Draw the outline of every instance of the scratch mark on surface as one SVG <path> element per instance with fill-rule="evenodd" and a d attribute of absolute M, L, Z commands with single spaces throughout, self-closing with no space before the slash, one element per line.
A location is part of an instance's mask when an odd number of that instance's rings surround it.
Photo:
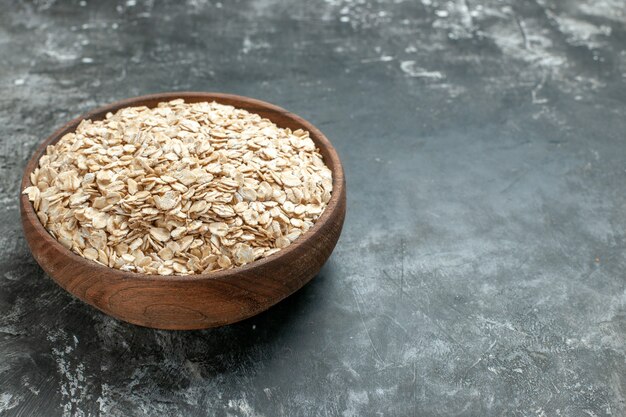
<path fill-rule="evenodd" d="M 394 324 L 399 328 L 404 331 L 407 336 L 409 335 L 409 333 L 407 329 L 403 326 L 394 318 L 388 314 L 383 314 L 382 316 L 386 317 Z"/>
<path fill-rule="evenodd" d="M 403 300 L 408 303 L 415 311 L 421 313 L 425 317 L 447 338 L 463 350 L 465 350 L 464 346 L 449 333 L 438 321 L 433 318 L 416 304 L 412 302 L 407 293 L 402 289 L 407 298 Z M 395 285 L 398 286 L 398 284 L 391 278 L 386 270 L 383 270 L 383 274 Z"/>
<path fill-rule="evenodd" d="M 404 267 L 405 255 L 405 241 L 404 237 L 402 238 L 401 239 L 401 265 L 400 286 L 400 300 L 402 300 L 404 291 L 404 273 L 405 265 Z"/>
<path fill-rule="evenodd" d="M 524 47 L 526 50 L 530 50 L 531 46 L 529 42 L 527 33 L 525 27 L 525 23 L 519 17 L 515 12 L 514 14 L 514 18 L 521 34 L 523 41 Z"/>
<path fill-rule="evenodd" d="M 362 63 L 384 62 L 389 62 L 395 59 L 391 56 L 383 55 L 383 56 L 375 58 L 370 58 L 362 59 L 361 62 Z"/>
<path fill-rule="evenodd" d="M 446 78 L 441 72 L 437 71 L 429 71 L 423 68 L 416 66 L 416 62 L 412 60 L 400 62 L 400 68 L 404 73 L 410 77 L 418 78 L 422 78 L 436 80 L 440 80 Z"/>
<path fill-rule="evenodd" d="M 544 104 L 548 102 L 548 99 L 544 98 L 539 98 L 538 95 L 539 91 L 542 89 L 545 84 L 546 80 L 546 79 L 545 75 L 540 82 L 533 88 L 531 92 L 532 102 L 534 104 Z"/>
<path fill-rule="evenodd" d="M 463 379 L 465 379 L 470 370 L 472 369 L 480 363 L 483 359 L 485 354 L 486 354 L 496 345 L 497 341 L 495 339 L 491 344 L 480 356 L 464 373 Z"/>
<path fill-rule="evenodd" d="M 353 289 L 353 293 L 355 300 L 359 313 L 360 319 L 362 323 L 368 337 L 373 350 L 377 357 L 380 362 L 384 364 L 386 363 L 382 358 L 377 349 L 374 343 L 369 330 L 365 322 L 364 317 L 360 303 L 358 298 L 360 297 L 362 298 L 360 294 L 357 289 Z"/>
<path fill-rule="evenodd" d="M 611 386 L 615 394 L 616 400 L 617 405 L 618 403 L 619 410 L 622 414 L 626 415 L 626 396 L 623 391 L 622 384 L 622 380 L 617 372 L 613 371 L 611 379 Z"/>
<path fill-rule="evenodd" d="M 492 320 L 484 318 L 482 318 L 483 321 L 490 324 L 494 325 L 498 327 L 503 327 L 507 329 L 521 334 L 527 336 L 525 337 L 529 337 L 531 336 L 527 333 L 517 329 L 514 327 L 509 323 L 502 323 Z"/>
<path fill-rule="evenodd" d="M 526 169 L 520 173 L 504 188 L 500 191 L 501 195 L 505 193 L 518 183 L 529 171 L 529 169 Z"/>

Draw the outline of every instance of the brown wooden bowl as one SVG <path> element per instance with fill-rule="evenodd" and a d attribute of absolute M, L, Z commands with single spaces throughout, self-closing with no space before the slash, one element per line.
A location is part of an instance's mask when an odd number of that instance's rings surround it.
<path fill-rule="evenodd" d="M 142 106 L 154 107 L 160 102 L 181 98 L 188 102 L 211 101 L 235 106 L 258 114 L 284 128 L 308 130 L 333 175 L 333 194 L 325 210 L 312 228 L 286 248 L 268 257 L 234 269 L 206 274 L 183 276 L 166 276 L 139 274 L 106 267 L 81 257 L 67 249 L 48 233 L 37 217 L 32 204 L 24 194 L 20 196 L 21 217 L 26 239 L 35 259 L 47 274 L 68 292 L 109 315 L 134 324 L 163 329 L 196 329 L 220 326 L 236 322 L 260 313 L 298 290 L 318 273 L 337 243 L 344 221 L 346 206 L 346 193 L 343 169 L 337 153 L 327 138 L 311 123 L 275 105 L 242 96 L 216 93 L 176 92 L 149 95 L 123 100 L 104 106 L 71 121 L 48 137 L 37 149 L 26 166 L 20 190 L 31 186 L 30 174 L 36 167 L 47 146 L 56 142 L 68 132 L 72 132 L 83 119 L 99 120 L 104 118 L 106 114 L 127 106 Z"/>

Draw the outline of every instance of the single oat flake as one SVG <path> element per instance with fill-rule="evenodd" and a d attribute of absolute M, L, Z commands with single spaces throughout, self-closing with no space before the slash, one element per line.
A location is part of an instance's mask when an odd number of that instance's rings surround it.
<path fill-rule="evenodd" d="M 121 270 L 147 274 L 182 275 L 204 273 L 237 267 L 268 256 L 286 247 L 312 227 L 326 207 L 332 193 L 332 175 L 307 131 L 284 129 L 254 113 L 213 102 L 187 103 L 180 99 L 161 103 L 156 108 L 132 107 L 122 109 L 100 121 L 83 120 L 74 133 L 67 133 L 57 144 L 49 146 L 30 177 L 32 185 L 24 190 L 44 227 L 62 244 L 84 258 Z"/>

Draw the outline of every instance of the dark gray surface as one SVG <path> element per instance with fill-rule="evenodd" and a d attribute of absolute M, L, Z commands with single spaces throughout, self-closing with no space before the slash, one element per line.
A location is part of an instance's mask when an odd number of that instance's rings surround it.
<path fill-rule="evenodd" d="M 626 10 L 623 0 L 520 1 L 516 0 L 399 1 L 373 2 L 339 0 L 295 2 L 138 1 L 116 2 L 22 1 L 1 0 L 0 11 L 0 416 L 225 416 L 626 416 Z M 256 318 L 218 330 L 187 332 L 155 331 L 118 322 L 71 298 L 45 276 L 29 254 L 19 223 L 17 196 L 22 169 L 37 143 L 68 119 L 95 106 L 134 95 L 171 90 L 222 91 L 252 96 L 284 106 L 315 123 L 334 142 L 345 164 L 348 188 L 348 214 L 342 238 L 322 274 L 296 295 Z"/>

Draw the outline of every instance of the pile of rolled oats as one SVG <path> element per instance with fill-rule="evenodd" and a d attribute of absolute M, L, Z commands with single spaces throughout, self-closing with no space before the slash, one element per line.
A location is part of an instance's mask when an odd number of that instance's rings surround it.
<path fill-rule="evenodd" d="M 74 133 L 68 133 L 56 144 L 49 147 L 30 178 L 33 185 L 24 190 L 43 225 L 61 244 L 83 257 L 113 268 L 147 274 L 183 275 L 222 270 L 245 264 L 272 254 L 287 246 L 310 228 L 325 209 L 332 193 L 332 176 L 307 131 L 283 129 L 258 115 L 231 106 L 205 102 L 189 104 L 180 99 L 160 104 L 156 108 L 138 107 L 124 108 L 100 121 L 83 120 Z"/>

